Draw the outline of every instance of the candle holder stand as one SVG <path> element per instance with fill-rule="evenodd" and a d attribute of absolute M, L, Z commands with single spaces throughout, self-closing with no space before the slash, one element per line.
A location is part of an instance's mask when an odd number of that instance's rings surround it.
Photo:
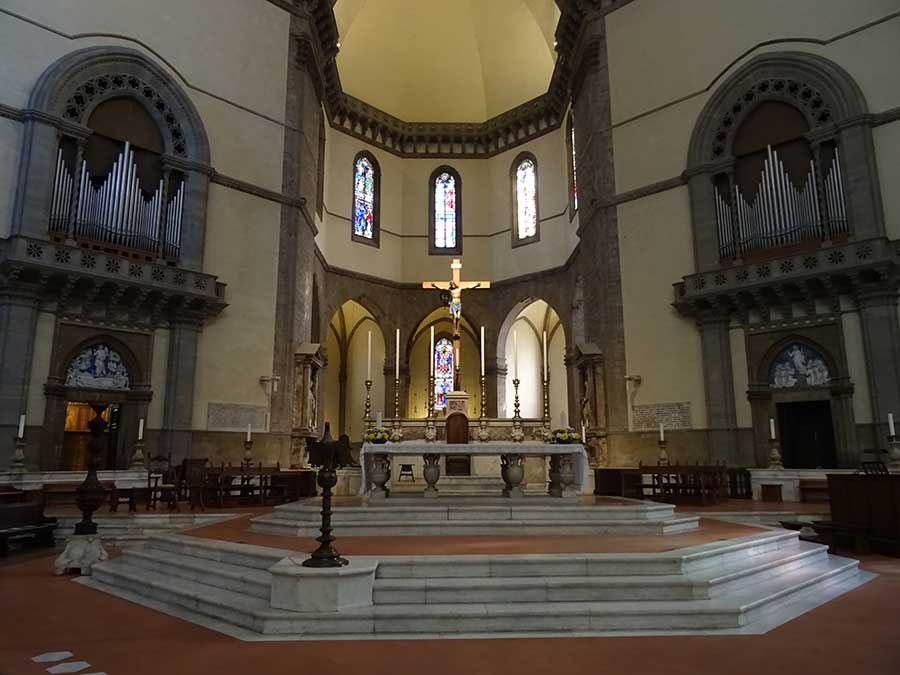
<path fill-rule="evenodd" d="M 253 457 L 252 452 L 254 441 L 250 440 L 245 440 L 243 444 L 244 448 L 243 463 L 247 465 L 252 464 Z"/>
<path fill-rule="evenodd" d="M 657 445 L 658 443 L 659 450 L 657 460 L 657 466 L 669 466 L 669 459 L 667 451 L 667 447 L 668 443 L 666 440 L 658 440 Z"/>
<path fill-rule="evenodd" d="M 550 410 L 549 397 L 549 374 L 546 379 L 542 382 L 542 395 L 543 403 L 542 424 L 541 428 L 535 431 L 535 436 L 540 435 L 544 442 L 549 443 L 552 439 L 552 434 Z"/>
<path fill-rule="evenodd" d="M 372 428 L 371 409 L 371 389 L 373 382 L 370 378 L 365 381 L 366 392 L 364 414 L 365 427 L 367 431 Z"/>
<path fill-rule="evenodd" d="M 429 376 L 428 383 L 428 391 L 426 395 L 427 406 L 426 407 L 426 418 L 433 418 L 435 413 L 434 402 L 434 389 L 435 379 L 433 373 Z"/>
<path fill-rule="evenodd" d="M 521 422 L 520 408 L 519 389 L 520 381 L 517 377 L 513 379 L 514 393 L 514 414 L 512 420 L 512 424 L 511 437 L 514 442 L 522 442 L 525 436 Z"/>
<path fill-rule="evenodd" d="M 520 410 L 520 405 L 519 390 L 520 380 L 516 378 L 512 380 L 514 388 L 514 412 L 513 419 L 521 419 Z"/>
<path fill-rule="evenodd" d="M 892 435 L 888 437 L 888 467 L 890 471 L 900 473 L 900 436 Z"/>
<path fill-rule="evenodd" d="M 20 473 L 24 473 L 26 468 L 25 465 L 25 453 L 24 455 L 25 442 L 24 437 L 16 437 L 14 440 L 15 448 L 10 471 Z"/>
<path fill-rule="evenodd" d="M 390 436 L 390 440 L 393 442 L 400 442 L 403 437 L 403 432 L 400 417 L 400 379 L 395 377 L 394 384 L 394 413 L 392 423 L 392 430 Z"/>
<path fill-rule="evenodd" d="M 770 469 L 779 470 L 784 468 L 781 455 L 778 444 L 776 439 L 770 439 L 770 446 L 771 446 L 769 458 L 769 464 L 767 468 Z"/>
<path fill-rule="evenodd" d="M 145 468 L 144 443 L 142 439 L 136 442 L 134 446 L 134 450 L 130 466 L 130 470 L 144 470 Z"/>

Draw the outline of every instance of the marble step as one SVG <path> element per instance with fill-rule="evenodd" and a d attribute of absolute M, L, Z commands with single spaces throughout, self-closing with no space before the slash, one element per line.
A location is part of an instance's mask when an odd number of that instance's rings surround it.
<path fill-rule="evenodd" d="M 167 574 L 172 577 L 203 583 L 207 585 L 268 600 L 271 594 L 271 576 L 268 572 L 259 569 L 219 562 L 158 549 L 145 547 L 141 549 L 133 549 L 125 552 L 124 557 L 128 564 L 134 567 Z"/>
<path fill-rule="evenodd" d="M 270 567 L 287 556 L 296 555 L 295 551 L 196 537 L 188 535 L 174 535 L 169 534 L 152 537 L 146 547 L 209 561 L 225 563 L 229 565 L 267 572 Z"/>
<path fill-rule="evenodd" d="M 699 519 L 695 517 L 676 517 L 670 519 L 646 520 L 642 519 L 628 520 L 623 519 L 583 521 L 541 519 L 537 520 L 502 520 L 440 521 L 381 520 L 345 521 L 334 524 L 336 536 L 466 536 L 471 535 L 502 536 L 577 535 L 658 535 L 682 532 L 697 528 Z M 315 538 L 319 533 L 319 527 L 312 523 L 301 523 L 264 516 L 253 520 L 250 530 L 261 533 L 287 536 Z"/>
<path fill-rule="evenodd" d="M 130 566 L 115 560 L 98 565 L 91 586 L 158 607 L 174 608 L 180 616 L 203 623 L 214 620 L 272 636 L 362 637 L 380 634 L 426 636 L 476 633 L 500 635 L 532 632 L 554 634 L 571 631 L 619 632 L 624 631 L 711 631 L 740 629 L 781 610 L 788 613 L 777 621 L 786 620 L 823 600 L 859 584 L 857 562 L 831 556 L 824 563 L 802 567 L 778 577 L 711 600 L 623 602 L 546 602 L 388 605 L 337 613 L 297 613 L 268 609 L 264 600 Z"/>
<path fill-rule="evenodd" d="M 499 499 L 502 503 L 494 505 L 455 503 L 433 503 L 423 498 L 402 497 L 360 506 L 335 506 L 332 516 L 332 524 L 357 523 L 364 521 L 425 522 L 470 522 L 474 520 L 499 521 L 503 520 L 527 522 L 538 521 L 599 522 L 650 520 L 670 520 L 676 517 L 673 505 L 637 502 L 626 505 L 582 505 L 565 503 L 553 498 L 524 498 L 520 500 Z M 296 502 L 277 507 L 269 514 L 255 518 L 252 522 L 271 521 L 319 524 L 321 507 L 318 503 L 300 503 Z M 690 519 L 699 517 L 691 514 Z"/>
<path fill-rule="evenodd" d="M 748 585 L 764 581 L 784 572 L 807 565 L 820 564 L 827 560 L 827 548 L 799 542 L 795 548 L 778 550 L 772 553 L 749 557 L 743 561 L 692 576 L 676 574 L 666 575 L 577 576 L 477 577 L 388 577 L 375 579 L 375 604 L 385 604 L 499 602 L 507 603 L 530 602 L 685 600 L 714 598 Z"/>

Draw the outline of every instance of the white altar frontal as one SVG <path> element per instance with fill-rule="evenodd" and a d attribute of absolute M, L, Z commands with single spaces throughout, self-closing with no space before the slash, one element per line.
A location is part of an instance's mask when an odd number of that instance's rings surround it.
<path fill-rule="evenodd" d="M 423 497 L 431 498 L 439 496 L 440 458 L 447 455 L 460 455 L 500 457 L 500 476 L 503 480 L 502 497 L 523 498 L 524 461 L 526 457 L 550 457 L 548 494 L 553 497 L 572 497 L 588 488 L 589 468 L 587 454 L 582 444 L 556 444 L 540 442 L 517 442 L 509 441 L 454 443 L 419 441 L 390 442 L 382 444 L 364 443 L 359 457 L 363 472 L 361 494 L 367 494 L 371 500 L 388 497 L 390 491 L 386 486 L 391 477 L 391 457 L 420 457 L 424 459 L 423 475 L 426 485 L 423 491 Z"/>

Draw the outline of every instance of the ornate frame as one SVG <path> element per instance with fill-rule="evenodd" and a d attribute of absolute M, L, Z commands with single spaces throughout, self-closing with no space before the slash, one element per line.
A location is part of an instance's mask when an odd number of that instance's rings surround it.
<path fill-rule="evenodd" d="M 463 241 L 462 180 L 458 171 L 449 165 L 440 165 L 430 175 L 428 183 L 429 223 L 429 255 L 462 255 Z M 436 179 L 444 172 L 448 173 L 456 180 L 456 248 L 439 248 L 435 246 L 435 192 L 434 188 Z"/>
<path fill-rule="evenodd" d="M 380 223 L 381 183 L 381 170 L 380 165 L 374 155 L 367 150 L 362 150 L 355 155 L 352 164 L 350 225 L 352 241 L 372 246 L 376 248 L 380 248 Z M 371 163 L 374 173 L 373 232 L 371 239 L 356 234 L 354 227 L 355 223 L 355 212 L 356 202 L 355 187 L 356 165 L 362 159 L 366 159 Z"/>
<path fill-rule="evenodd" d="M 533 243 L 540 241 L 540 212 L 539 165 L 536 157 L 532 152 L 524 151 L 517 155 L 510 167 L 510 175 L 512 218 L 512 224 L 511 239 L 513 248 Z M 534 235 L 523 238 L 518 237 L 518 196 L 516 176 L 519 167 L 524 160 L 529 160 L 533 163 L 535 175 L 535 207 L 536 227 Z"/>

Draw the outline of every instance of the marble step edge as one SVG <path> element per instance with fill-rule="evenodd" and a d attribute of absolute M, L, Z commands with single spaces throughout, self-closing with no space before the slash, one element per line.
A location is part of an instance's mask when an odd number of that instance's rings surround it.
<path fill-rule="evenodd" d="M 526 512 L 530 511 L 551 513 L 557 515 L 574 515 L 584 513 L 642 513 L 653 514 L 674 512 L 676 506 L 669 504 L 638 502 L 616 505 L 600 505 L 560 503 L 543 500 L 538 504 L 527 504 L 528 497 L 518 500 L 510 500 L 503 504 L 429 504 L 423 498 L 412 504 L 412 498 L 405 498 L 406 504 L 391 504 L 389 498 L 385 500 L 374 500 L 365 505 L 357 506 L 335 505 L 333 515 L 338 516 L 342 514 L 367 514 L 374 513 L 381 517 L 385 514 L 394 512 L 408 514 L 412 505 L 420 513 L 446 513 L 450 511 L 459 511 L 463 515 L 474 512 Z M 319 503 L 302 501 L 276 506 L 272 512 L 277 514 L 291 513 L 320 516 L 321 507 Z"/>
<path fill-rule="evenodd" d="M 197 537 L 186 534 L 169 534 L 152 536 L 144 545 L 149 548 L 156 548 L 178 554 L 241 567 L 248 567 L 267 572 L 270 567 L 286 557 L 297 555 L 297 551 Z"/>
<path fill-rule="evenodd" d="M 123 564 L 162 573 L 196 582 L 258 597 L 269 600 L 271 593 L 271 574 L 260 569 L 238 566 L 227 563 L 198 558 L 159 549 L 130 549 L 122 556 Z"/>
<path fill-rule="evenodd" d="M 457 506 L 449 509 L 393 509 L 386 511 L 371 509 L 350 512 L 339 510 L 333 513 L 331 521 L 335 524 L 370 522 L 442 522 L 457 523 L 474 521 L 545 522 L 658 522 L 675 518 L 700 518 L 697 514 L 676 515 L 673 510 L 648 512 L 639 510 L 611 511 L 579 511 L 568 513 L 554 509 L 523 509 L 509 508 L 461 510 Z M 252 522 L 275 522 L 317 525 L 321 518 L 320 512 L 275 512 L 252 518 Z"/>
<path fill-rule="evenodd" d="M 423 519 L 365 519 L 361 520 L 333 519 L 331 524 L 336 528 L 343 528 L 432 527 L 450 528 L 470 526 L 477 527 L 554 527 L 564 529 L 595 526 L 618 527 L 634 527 L 645 526 L 649 528 L 661 526 L 673 526 L 683 524 L 699 524 L 699 516 L 676 516 L 671 518 L 647 519 L 590 519 L 558 520 L 546 518 L 528 519 L 481 519 L 477 518 L 452 520 L 438 519 L 431 520 Z M 251 530 L 258 525 L 319 529 L 319 522 L 273 518 L 267 515 L 254 518 L 251 522 Z"/>
<path fill-rule="evenodd" d="M 813 589 L 824 582 L 835 583 L 858 572 L 852 565 L 779 585 L 773 581 L 755 602 L 737 606 L 721 601 L 695 600 L 634 603 L 628 602 L 554 603 L 551 608 L 545 603 L 377 606 L 369 609 L 327 614 L 302 614 L 262 608 L 263 601 L 248 601 L 237 594 L 198 584 L 187 586 L 167 580 L 106 570 L 105 563 L 98 567 L 97 581 L 115 588 L 122 586 L 152 600 L 163 600 L 203 615 L 269 634 L 315 634 L 319 635 L 381 632 L 424 633 L 442 633 L 516 631 L 602 630 L 611 631 L 636 630 L 675 630 L 736 628 L 752 623 L 751 610 L 755 616 L 775 609 L 771 604 L 788 602 L 796 595 Z"/>
<path fill-rule="evenodd" d="M 780 570 L 797 568 L 822 563 L 827 559 L 827 552 L 817 549 L 805 549 L 786 557 L 777 556 L 751 567 L 730 570 L 728 574 L 712 578 L 693 578 L 679 574 L 665 575 L 519 577 L 475 577 L 377 578 L 375 584 L 376 604 L 443 603 L 465 603 L 472 593 L 482 593 L 503 602 L 555 602 L 576 600 L 579 592 L 590 598 L 596 593 L 610 594 L 598 599 L 632 600 L 637 601 L 671 599 L 710 599 L 771 578 Z"/>

